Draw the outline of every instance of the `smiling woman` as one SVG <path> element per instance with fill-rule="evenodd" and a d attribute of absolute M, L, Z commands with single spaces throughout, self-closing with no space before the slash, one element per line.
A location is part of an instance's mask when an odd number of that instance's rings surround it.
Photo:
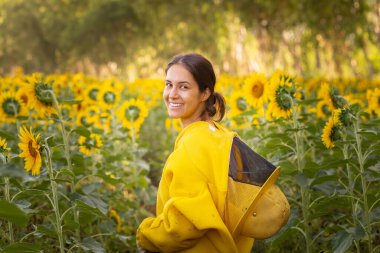
<path fill-rule="evenodd" d="M 286 223 L 289 216 L 289 205 L 284 195 L 274 184 L 280 170 L 254 152 L 238 138 L 237 134 L 228 130 L 219 124 L 225 113 L 225 99 L 214 90 L 216 79 L 211 62 L 199 54 L 176 55 L 166 68 L 166 85 L 163 93 L 163 97 L 169 116 L 181 120 L 183 128 L 176 140 L 174 150 L 166 162 L 158 191 L 156 212 L 156 217 L 149 217 L 142 222 L 137 231 L 137 244 L 144 250 L 151 252 L 224 252 L 232 253 L 250 252 L 255 238 L 263 239 L 272 236 Z"/>
<path fill-rule="evenodd" d="M 164 100 L 170 117 L 175 118 L 180 118 L 184 127 L 193 122 L 201 120 L 210 122 L 213 124 L 211 119 L 216 113 L 218 108 L 219 116 L 218 122 L 223 118 L 225 111 L 225 100 L 220 94 L 214 91 L 216 80 L 215 74 L 212 66 L 210 62 L 202 56 L 194 54 L 190 54 L 188 55 L 177 55 L 168 65 L 166 71 L 166 86 L 163 95 Z"/>
<path fill-rule="evenodd" d="M 181 65 L 174 65 L 168 70 L 167 75 L 166 86 L 163 95 L 166 106 L 168 110 L 169 116 L 173 118 L 180 118 L 182 121 L 184 127 L 195 121 L 200 120 L 203 112 L 205 108 L 205 101 L 209 98 L 210 94 L 209 88 L 205 92 L 200 92 L 199 88 L 191 74 L 191 73 L 186 70 L 186 68 Z"/>

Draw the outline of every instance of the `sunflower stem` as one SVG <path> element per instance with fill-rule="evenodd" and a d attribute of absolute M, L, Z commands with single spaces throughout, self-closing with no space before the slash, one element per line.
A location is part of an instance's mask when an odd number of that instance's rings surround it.
<path fill-rule="evenodd" d="M 63 119 L 59 106 L 57 99 L 53 91 L 50 91 L 51 94 L 53 99 L 53 103 L 57 113 L 61 128 L 62 137 L 64 144 L 65 155 L 69 169 L 71 170 L 72 169 L 71 165 L 71 161 L 69 149 L 68 140 L 65 128 L 63 121 Z"/>
<path fill-rule="evenodd" d="M 18 119 L 17 120 L 18 115 L 16 106 L 12 103 L 11 106 L 11 108 L 12 106 L 15 113 L 14 117 L 16 118 L 16 129 L 18 133 L 20 128 L 20 123 Z"/>
<path fill-rule="evenodd" d="M 4 177 L 5 187 L 5 198 L 9 203 L 10 201 L 10 184 L 9 179 L 8 177 Z M 13 230 L 13 226 L 12 222 L 9 221 L 8 223 L 9 239 L 12 244 L 14 241 Z"/>
<path fill-rule="evenodd" d="M 46 138 L 45 140 L 45 146 L 44 150 L 46 155 L 46 160 L 48 167 L 48 171 L 51 187 L 53 198 L 53 203 L 52 203 L 55 214 L 56 225 L 56 229 L 59 241 L 60 251 L 61 253 L 65 252 L 64 248 L 63 239 L 63 234 L 61 222 L 61 218 L 59 209 L 59 205 L 57 188 L 57 184 L 54 177 L 52 165 L 51 156 L 50 150 Z"/>
<path fill-rule="evenodd" d="M 137 150 L 136 143 L 135 130 L 133 124 L 133 120 L 132 118 L 131 125 L 131 132 L 132 146 L 133 156 L 134 170 L 134 179 L 136 183 L 138 175 L 137 160 Z"/>
<path fill-rule="evenodd" d="M 65 127 L 63 122 L 63 118 L 60 110 L 58 101 L 55 95 L 54 91 L 50 91 L 53 99 L 53 103 L 57 113 L 61 128 L 61 132 L 64 145 L 64 151 L 68 166 L 69 170 L 72 170 L 72 166 L 71 161 L 69 146 L 68 134 L 66 132 Z M 76 208 L 73 208 L 74 221 L 78 224 L 79 224 L 79 216 L 77 211 Z M 73 195 L 75 192 L 75 177 L 73 177 L 71 183 L 70 191 Z M 76 228 L 75 233 L 77 237 L 77 238 L 80 242 L 80 233 L 79 228 Z"/>
<path fill-rule="evenodd" d="M 9 202 L 11 202 L 10 191 L 10 182 L 8 177 L 4 177 L 4 189 L 5 199 Z M 9 238 L 10 243 L 12 243 L 14 242 L 13 229 L 13 225 L 9 220 L 8 224 Z M 7 156 L 2 154 L 1 153 L 2 163 L 5 164 L 7 163 Z"/>
<path fill-rule="evenodd" d="M 348 163 L 346 163 L 346 168 L 348 181 L 349 195 L 350 193 L 351 209 L 352 219 L 354 227 L 357 227 L 357 219 L 355 209 L 355 201 L 354 185 L 351 185 L 351 183 L 355 184 L 352 178 L 352 172 L 350 167 Z M 343 152 L 343 156 L 346 161 L 349 158 L 348 153 L 349 144 L 344 144 L 342 152 Z M 354 239 L 356 250 L 357 253 L 360 253 L 360 248 L 356 242 L 356 239 Z M 344 141 L 346 141 L 346 135 L 344 135 L 343 138 Z"/>
<path fill-rule="evenodd" d="M 361 137 L 358 132 L 360 128 L 359 127 L 359 119 L 357 119 L 354 123 L 354 132 L 356 143 L 355 142 L 356 147 L 355 150 L 357 154 L 358 158 L 360 173 L 361 182 L 362 190 L 362 194 L 364 209 L 364 214 L 365 222 L 366 224 L 365 229 L 368 239 L 368 252 L 373 252 L 373 247 L 372 243 L 371 230 L 372 230 L 371 225 L 370 213 L 368 204 L 367 193 L 367 184 L 365 176 L 365 172 L 364 167 L 365 159 L 363 158 L 362 147 L 361 143 L 362 141 Z"/>
<path fill-rule="evenodd" d="M 291 99 L 292 107 L 293 124 L 294 132 L 294 136 L 296 144 L 296 151 L 297 169 L 299 173 L 303 173 L 304 167 L 305 167 L 304 160 L 304 143 L 303 138 L 300 133 L 304 130 L 299 129 L 298 114 L 299 114 L 295 106 L 293 99 Z M 310 223 L 309 216 L 310 194 L 307 187 L 301 186 L 301 207 L 303 219 L 305 236 L 306 250 L 307 253 L 312 253 L 312 241 L 310 228 L 309 221 Z"/>

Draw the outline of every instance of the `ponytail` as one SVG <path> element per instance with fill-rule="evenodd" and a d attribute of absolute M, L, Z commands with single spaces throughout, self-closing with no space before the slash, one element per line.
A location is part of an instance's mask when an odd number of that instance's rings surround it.
<path fill-rule="evenodd" d="M 208 115 L 211 117 L 215 116 L 218 113 L 219 118 L 215 121 L 219 122 L 222 120 L 225 114 L 225 110 L 226 106 L 225 105 L 226 103 L 224 98 L 221 94 L 217 92 L 213 92 L 210 96 L 206 102 L 206 107 L 205 109 Z"/>

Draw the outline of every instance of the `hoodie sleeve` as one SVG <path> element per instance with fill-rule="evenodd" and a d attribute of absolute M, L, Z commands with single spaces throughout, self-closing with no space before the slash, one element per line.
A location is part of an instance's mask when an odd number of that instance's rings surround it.
<path fill-rule="evenodd" d="M 158 198 L 163 198 L 163 207 L 162 211 L 158 216 L 145 219 L 140 225 L 137 231 L 137 242 L 141 248 L 154 252 L 172 252 L 190 248 L 196 244 L 210 229 L 217 230 L 212 233 L 215 239 L 222 242 L 226 242 L 226 234 L 228 232 L 221 218 L 215 205 L 204 176 L 196 167 L 189 157 L 185 149 L 180 149 L 173 153 L 164 170 L 158 193 Z"/>

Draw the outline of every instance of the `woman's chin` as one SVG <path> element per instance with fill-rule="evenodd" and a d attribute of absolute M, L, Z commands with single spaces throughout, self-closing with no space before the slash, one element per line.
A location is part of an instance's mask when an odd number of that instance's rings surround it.
<path fill-rule="evenodd" d="M 174 112 L 170 112 L 169 110 L 168 114 L 170 118 L 175 119 L 181 118 L 181 114 Z"/>

